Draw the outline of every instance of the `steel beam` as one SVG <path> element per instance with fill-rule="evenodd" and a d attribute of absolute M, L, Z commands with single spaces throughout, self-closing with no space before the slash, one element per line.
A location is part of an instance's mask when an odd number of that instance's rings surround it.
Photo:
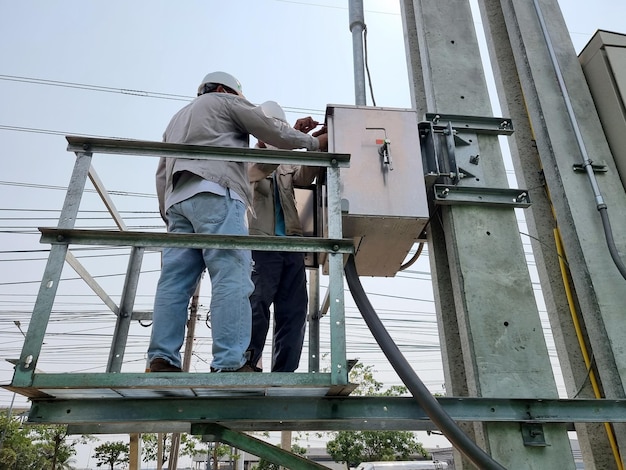
<path fill-rule="evenodd" d="M 449 185 L 436 185 L 434 187 L 435 200 L 437 204 L 442 205 L 468 204 L 498 207 L 506 206 L 511 207 L 525 208 L 531 205 L 528 193 L 524 190 L 484 188 L 468 187 L 464 187 Z"/>
<path fill-rule="evenodd" d="M 147 400 L 143 398 L 108 398 L 33 400 L 29 418 L 30 423 L 71 424 L 128 425 L 138 429 L 168 422 L 178 429 L 184 423 L 221 422 L 238 429 L 255 430 L 281 429 L 294 430 L 334 430 L 365 429 L 410 430 L 421 429 L 430 418 L 413 397 L 345 397 L 277 396 L 237 397 L 233 395 L 221 397 L 190 397 L 184 398 L 164 397 Z M 626 400 L 475 398 L 438 397 L 438 402 L 455 421 L 505 423 L 536 423 L 551 424 L 607 422 L 626 423 Z"/>
<path fill-rule="evenodd" d="M 342 385 L 348 383 L 348 372 L 346 353 L 344 281 L 343 276 L 344 256 L 336 250 L 330 250 L 328 257 L 329 273 L 329 285 L 328 290 L 330 318 L 331 370 L 332 383 Z M 342 235 L 341 184 L 339 168 L 327 168 L 327 197 L 328 237 L 339 239 Z M 339 248 L 339 244 L 332 247 Z"/>
<path fill-rule="evenodd" d="M 119 308 L 113 300 L 99 284 L 96 280 L 80 262 L 70 251 L 67 251 L 65 260 L 91 289 L 114 314 L 118 315 L 119 311 Z"/>
<path fill-rule="evenodd" d="M 114 154 L 130 156 L 144 156 L 174 158 L 185 158 L 215 160 L 226 160 L 240 162 L 276 164 L 277 162 L 299 165 L 325 167 L 349 167 L 350 155 L 346 154 L 306 151 L 308 152 L 267 149 L 217 147 L 196 145 L 178 144 L 150 141 L 143 141 L 116 139 L 105 139 L 74 136 L 66 136 L 68 143 L 67 151 L 76 152 L 89 152 L 93 154 Z"/>
<path fill-rule="evenodd" d="M 198 430 L 192 430 L 193 433 L 203 435 L 204 440 L 209 441 L 218 441 L 232 446 L 257 456 L 281 466 L 283 468 L 292 468 L 300 470 L 319 470 L 328 468 L 316 462 L 294 454 L 269 443 L 237 431 L 225 427 L 215 423 L 200 425 Z"/>
<path fill-rule="evenodd" d="M 67 245 L 58 245 L 51 248 L 33 312 L 19 361 L 16 365 L 12 384 L 18 386 L 29 386 L 32 381 L 48 324 L 66 256 L 68 249 Z M 91 162 L 92 153 L 82 152 L 77 154 L 75 164 L 59 219 L 58 228 L 63 229 L 70 229 L 74 227 Z"/>
<path fill-rule="evenodd" d="M 101 230 L 38 228 L 42 234 L 41 242 L 55 245 L 62 244 L 120 246 L 196 248 L 257 249 L 262 246 L 263 250 L 272 251 L 316 252 L 353 253 L 353 240 L 338 238 L 334 239 L 310 237 L 293 237 L 287 240 L 283 237 L 231 235 L 190 234 L 176 233 L 164 233 L 133 231 L 105 231 Z"/>
<path fill-rule="evenodd" d="M 133 320 L 133 311 L 145 247 L 132 247 L 130 255 L 118 312 L 111 346 L 107 366 L 107 372 L 113 373 L 117 373 L 121 372 L 131 321 Z"/>

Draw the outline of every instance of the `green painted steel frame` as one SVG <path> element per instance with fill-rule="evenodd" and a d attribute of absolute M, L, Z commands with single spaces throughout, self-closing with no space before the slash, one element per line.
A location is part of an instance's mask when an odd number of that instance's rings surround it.
<path fill-rule="evenodd" d="M 300 375 L 296 382 L 308 381 L 316 387 L 326 388 L 341 393 L 348 389 L 345 332 L 343 274 L 343 254 L 353 252 L 352 241 L 341 239 L 340 168 L 349 166 L 350 155 L 320 152 L 274 151 L 171 144 L 167 143 L 67 136 L 68 150 L 76 153 L 76 160 L 57 228 L 53 229 L 42 229 L 42 241 L 52 244 L 39 293 L 20 358 L 16 365 L 12 383 L 6 388 L 33 397 L 47 394 L 37 390 L 38 384 L 54 381 L 54 375 L 47 377 L 36 372 L 36 368 L 69 244 L 82 244 L 129 245 L 142 250 L 147 246 L 173 246 L 230 248 L 235 247 L 249 249 L 261 246 L 265 249 L 326 252 L 330 253 L 330 291 L 333 301 L 330 308 L 331 330 L 331 352 L 332 370 L 331 374 Z M 280 163 L 301 164 L 327 168 L 326 182 L 328 190 L 328 222 L 330 239 L 312 238 L 286 242 L 275 237 L 231 237 L 187 236 L 139 232 L 117 231 L 74 230 L 82 194 L 91 171 L 93 153 L 133 155 L 173 158 L 178 157 L 214 160 L 227 159 L 233 161 L 276 164 Z M 64 385 L 55 388 L 62 391 L 69 382 L 80 380 L 83 385 L 90 384 L 97 389 L 108 386 L 110 376 L 94 374 L 62 374 Z M 120 357 L 126 344 L 124 338 L 113 338 L 111 357 Z M 184 373 L 177 380 L 179 388 L 194 386 L 196 379 Z M 227 374 L 210 378 L 207 382 L 217 387 L 221 383 L 232 383 Z M 293 380 L 282 377 L 274 377 L 270 386 L 292 385 Z M 107 372 L 119 372 L 122 363 L 109 358 Z M 139 261 L 129 264 L 129 274 L 138 272 Z M 123 335 L 127 328 L 127 322 L 116 327 L 116 332 Z M 131 375 L 117 374 L 117 377 L 135 384 Z M 130 285 L 128 296 L 133 295 L 134 280 Z M 245 378 L 238 374 L 236 382 L 245 382 Z M 127 299 L 126 303 L 132 311 L 132 299 Z M 143 382 L 143 377 L 134 381 Z M 267 379 L 258 379 L 261 383 Z"/>
<path fill-rule="evenodd" d="M 91 425 L 96 431 L 98 426 L 121 432 L 130 432 L 139 421 L 144 425 L 161 425 L 164 432 L 170 430 L 167 425 L 177 426 L 181 423 L 189 423 L 194 434 L 203 434 L 202 425 L 219 421 L 234 429 L 251 431 L 276 430 L 300 430 L 323 431 L 350 430 L 420 430 L 430 418 L 413 397 L 284 397 L 280 396 L 240 397 L 224 396 L 217 397 L 174 398 L 166 397 L 147 400 L 138 398 L 105 398 L 54 400 L 36 399 L 33 403 L 29 420 L 35 423 L 51 423 L 81 425 Z M 601 422 L 626 422 L 626 400 L 590 399 L 548 399 L 437 397 L 438 402 L 455 421 L 480 422 L 560 423 Z"/>
<path fill-rule="evenodd" d="M 117 399 L 108 403 L 110 415 L 132 417 L 141 425 L 159 418 L 161 411 L 178 409 L 180 396 L 197 398 L 208 395 L 225 394 L 231 398 L 243 394 L 261 395 L 261 400 L 272 394 L 331 394 L 338 395 L 349 394 L 354 387 L 348 384 L 346 352 L 343 275 L 343 254 L 353 253 L 353 241 L 342 239 L 339 168 L 349 166 L 350 155 L 319 152 L 295 152 L 221 148 L 68 136 L 68 151 L 74 151 L 77 157 L 58 225 L 56 229 L 41 228 L 41 241 L 52 245 L 39 293 L 20 358 L 16 366 L 12 383 L 5 388 L 32 398 L 34 402 L 29 418 L 34 423 L 52 410 L 46 405 L 61 406 L 65 414 L 85 423 L 88 416 L 78 410 L 85 397 L 97 397 L 91 405 L 102 404 L 112 397 Z M 311 373 L 307 374 L 126 374 L 120 373 L 132 311 L 143 251 L 147 247 L 162 247 L 166 246 L 229 248 L 279 250 L 329 253 L 330 285 L 331 356 L 332 370 L 330 374 Z M 213 160 L 223 159 L 255 163 L 286 163 L 327 167 L 328 215 L 329 239 L 317 238 L 292 239 L 287 243 L 279 237 L 233 237 L 160 234 L 144 232 L 128 232 L 119 222 L 120 231 L 73 230 L 87 177 L 97 177 L 91 166 L 93 153 L 193 158 Z M 36 369 L 57 288 L 70 244 L 133 246 L 132 255 L 130 259 L 117 323 L 105 374 L 40 374 Z M 218 438 L 289 468 L 326 468 L 235 431 L 213 424 L 210 429 Z M 116 413 L 128 399 L 132 401 L 132 413 L 125 408 L 121 415 Z M 167 396 L 167 403 L 155 408 L 153 398 Z M 219 415 L 232 407 L 222 405 L 213 409 Z M 104 410 L 97 406 L 90 408 L 97 413 Z M 204 412 L 197 408 L 198 416 L 204 416 Z M 43 396 L 51 400 L 39 401 Z M 101 415 L 100 423 L 107 420 Z"/>
<path fill-rule="evenodd" d="M 305 470 L 314 470 L 327 469 L 329 468 L 318 463 L 299 456 L 273 445 L 269 445 L 265 442 L 243 433 L 235 431 L 220 425 L 213 423 L 204 426 L 203 440 L 210 441 L 219 441 L 230 445 L 253 454 L 257 456 L 279 465 L 283 468 Z"/>
<path fill-rule="evenodd" d="M 134 231 L 129 231 L 39 228 L 42 235 L 40 242 L 45 243 L 65 245 L 69 244 L 86 245 L 100 245 L 152 247 L 160 247 L 164 246 L 184 248 L 214 248 L 237 249 L 252 249 L 262 244 L 264 250 L 271 251 L 322 252 L 333 252 L 349 254 L 353 252 L 353 241 L 349 239 L 330 239 L 311 237 L 292 238 L 287 241 L 282 237 L 188 234 L 174 234 Z"/>
<path fill-rule="evenodd" d="M 43 343 L 44 338 L 68 249 L 68 245 L 53 245 L 51 248 L 27 333 L 19 361 L 16 365 L 12 383 L 13 387 L 29 386 L 32 382 L 36 370 L 36 366 Z M 72 229 L 75 224 L 81 199 L 91 165 L 92 154 L 88 152 L 77 152 L 75 164 L 59 219 L 58 228 L 65 229 Z"/>
<path fill-rule="evenodd" d="M 68 143 L 67 150 L 75 153 L 106 154 L 116 154 L 132 156 L 141 156 L 202 159 L 215 160 L 225 160 L 241 162 L 274 164 L 281 163 L 326 167 L 349 167 L 350 155 L 345 154 L 322 152 L 307 152 L 265 149 L 217 147 L 207 146 L 175 144 L 162 142 L 93 138 L 75 136 L 65 136 Z"/>

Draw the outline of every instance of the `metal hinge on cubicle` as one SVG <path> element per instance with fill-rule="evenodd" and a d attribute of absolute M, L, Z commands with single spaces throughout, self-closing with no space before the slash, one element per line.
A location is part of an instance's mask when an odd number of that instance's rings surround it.
<path fill-rule="evenodd" d="M 438 205 L 466 204 L 484 204 L 496 206 L 529 207 L 530 201 L 527 190 L 504 188 L 488 188 L 483 186 L 483 170 L 477 134 L 508 135 L 514 133 L 511 119 L 427 113 L 426 121 L 418 123 L 422 158 L 426 188 Z"/>

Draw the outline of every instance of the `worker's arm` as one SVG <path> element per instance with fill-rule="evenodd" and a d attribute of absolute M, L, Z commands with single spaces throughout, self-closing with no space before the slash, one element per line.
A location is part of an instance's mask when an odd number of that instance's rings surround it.
<path fill-rule="evenodd" d="M 244 99 L 230 100 L 232 117 L 240 126 L 259 140 L 278 148 L 285 149 L 293 149 L 304 148 L 312 151 L 325 150 L 325 145 L 327 148 L 327 140 L 317 138 L 292 128 L 287 124 L 275 118 L 269 117 L 265 114 L 260 106 L 255 106 Z"/>

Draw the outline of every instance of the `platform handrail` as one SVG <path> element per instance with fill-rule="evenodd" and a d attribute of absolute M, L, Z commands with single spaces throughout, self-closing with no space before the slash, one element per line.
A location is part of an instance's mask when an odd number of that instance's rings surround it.
<path fill-rule="evenodd" d="M 301 151 L 270 149 L 207 146 L 123 139 L 115 139 L 93 138 L 69 135 L 65 138 L 68 142 L 67 150 L 75 153 L 108 154 L 117 154 L 133 156 L 144 156 L 174 158 L 188 158 L 214 160 L 225 160 L 241 162 L 275 164 L 284 163 L 296 165 L 349 168 L 350 154 L 309 151 Z"/>
<path fill-rule="evenodd" d="M 123 139 L 96 138 L 67 135 L 68 151 L 76 153 L 76 161 L 56 229 L 42 228 L 42 242 L 52 243 L 50 252 L 20 358 L 16 365 L 11 388 L 27 390 L 35 382 L 36 368 L 59 282 L 70 244 L 111 244 L 134 247 L 126 276 L 133 276 L 128 285 L 136 286 L 144 247 L 173 246 L 261 249 L 266 245 L 272 251 L 328 252 L 329 294 L 333 300 L 330 315 L 330 338 L 331 350 L 330 385 L 340 387 L 347 384 L 347 372 L 343 276 L 343 255 L 353 252 L 352 241 L 342 239 L 340 168 L 348 168 L 350 160 L 349 154 L 206 146 Z M 118 223 L 119 230 L 76 230 L 75 226 L 86 182 L 95 171 L 91 165 L 94 153 L 173 158 L 185 158 L 234 161 L 273 165 L 294 164 L 326 168 L 325 186 L 328 203 L 326 215 L 327 232 L 324 238 L 303 237 L 297 240 L 280 240 L 276 237 L 231 237 L 170 234 L 130 231 Z M 126 341 L 118 338 L 127 333 L 132 316 L 134 290 L 123 291 L 124 306 L 120 306 L 107 373 L 120 373 Z M 101 197 L 107 194 L 102 184 L 96 179 Z M 112 200 L 104 201 L 115 217 Z"/>

